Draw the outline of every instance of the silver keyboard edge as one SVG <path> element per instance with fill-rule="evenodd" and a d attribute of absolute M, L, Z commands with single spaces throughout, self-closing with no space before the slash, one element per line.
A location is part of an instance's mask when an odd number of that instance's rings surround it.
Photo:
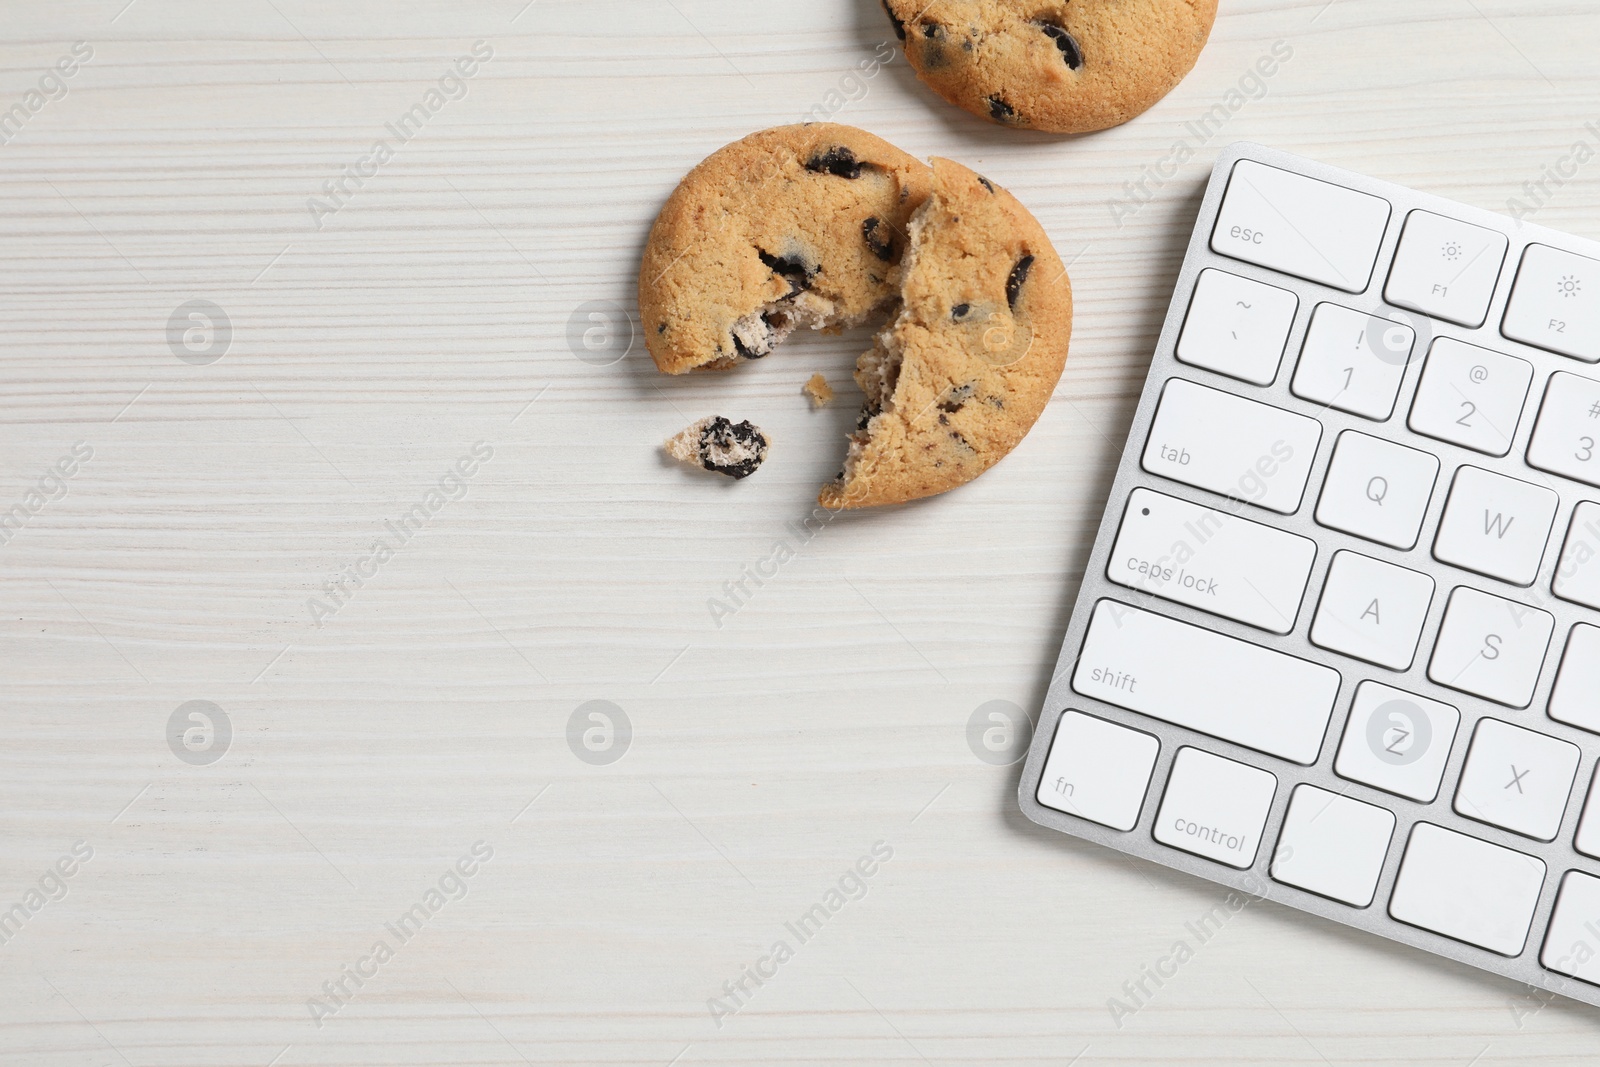
<path fill-rule="evenodd" d="M 1599 243 L 1243 141 L 1223 148 L 1211 173 L 1094 544 L 1018 786 L 1020 810 L 1033 822 L 1134 856 L 1582 1002 L 1600 1007 L 1600 987 L 1548 971 L 1538 962 L 1558 888 L 1569 869 L 1600 877 L 1600 862 L 1578 854 L 1571 845 L 1600 753 L 1600 737 L 1549 719 L 1545 712 L 1568 634 L 1577 622 L 1600 624 L 1600 614 L 1549 594 L 1573 509 L 1583 499 L 1600 500 L 1600 489 L 1527 467 L 1524 459 L 1549 374 L 1560 369 L 1600 380 L 1600 367 L 1506 338 L 1499 331 L 1526 246 L 1537 242 L 1600 260 Z M 1383 424 L 1332 409 L 1316 415 L 1325 427 L 1305 497 L 1292 517 L 1243 509 L 1242 515 L 1314 539 L 1320 548 L 1293 633 L 1283 637 L 1113 584 L 1105 577 L 1126 497 L 1143 486 L 1212 508 L 1223 498 L 1143 471 L 1139 461 L 1165 381 L 1173 376 L 1308 415 L 1318 407 L 1291 395 L 1290 384 L 1311 313 L 1322 302 L 1429 323 L 1430 335 L 1408 364 L 1394 412 Z M 1118 601 L 1337 669 L 1343 680 L 1316 764 L 1306 767 L 1077 694 L 1070 680 L 1095 604 L 1104 598 Z M 1214 253 L 1209 240 L 1235 162 L 1251 160 L 1385 198 L 1393 208 L 1366 290 L 1355 295 Z M 1416 822 L 1429 822 L 1536 857 L 1548 867 L 1523 952 L 1511 958 L 1393 920 L 1387 910 L 1406 843 Z M 1498 470 L 1519 463 L 1527 480 L 1555 487 L 1563 500 L 1533 587 L 1522 590 L 1433 560 L 1432 545 L 1455 469 L 1466 464 Z M 1548 844 L 1460 816 L 1451 805 L 1474 727 L 1485 716 L 1531 727 L 1577 744 L 1583 754 L 1557 837 Z M 1431 683 L 1425 672 L 1450 594 L 1460 584 L 1536 605 L 1556 616 L 1555 632 L 1530 708 L 1514 709 Z M 1425 805 L 1335 775 L 1331 767 L 1357 685 L 1368 678 L 1457 706 L 1463 718 L 1434 803 Z M 1316 647 L 1309 642 L 1310 622 L 1333 555 L 1342 548 L 1425 572 L 1438 583 L 1412 669 L 1394 673 Z M 1393 811 L 1397 821 L 1372 904 L 1361 910 L 1272 880 L 1268 870 L 1294 786 L 1309 783 Z M 1530 361 L 1536 373 L 1509 456 L 1502 460 L 1408 431 L 1407 418 L 1431 339 L 1448 336 Z M 1241 871 L 1156 842 L 1152 825 L 1174 757 L 1186 745 L 1274 772 L 1278 785 L 1254 865 Z M 1407 553 L 1317 525 L 1313 517 L 1334 444 L 1347 429 L 1437 454 L 1442 465 L 1416 549 Z M 1473 330 L 1388 304 L 1382 294 L 1406 218 L 1418 208 L 1505 233 L 1510 243 L 1484 325 Z M 1039 805 L 1035 794 L 1059 720 L 1066 710 L 1077 710 L 1157 736 L 1161 746 L 1136 826 L 1124 833 Z M 1177 361 L 1175 350 L 1198 274 L 1209 267 L 1292 291 L 1300 301 L 1275 381 L 1260 387 Z"/>

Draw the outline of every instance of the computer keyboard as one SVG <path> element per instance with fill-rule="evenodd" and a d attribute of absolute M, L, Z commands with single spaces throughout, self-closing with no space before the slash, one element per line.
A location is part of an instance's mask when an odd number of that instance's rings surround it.
<path fill-rule="evenodd" d="M 1593 788 L 1600 743 L 1600 367 L 1600 245 L 1251 144 L 1234 144 L 1215 165 L 1019 787 L 1021 808 L 1034 822 L 1592 1004 L 1600 1004 L 1600 792 Z"/>

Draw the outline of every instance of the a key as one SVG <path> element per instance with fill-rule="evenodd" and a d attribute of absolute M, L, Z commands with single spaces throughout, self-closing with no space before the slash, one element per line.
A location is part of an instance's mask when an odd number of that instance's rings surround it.
<path fill-rule="evenodd" d="M 1448 338 L 1434 340 L 1412 408 L 1408 425 L 1413 431 L 1495 456 L 1506 456 L 1514 439 L 1531 380 L 1533 367 L 1527 361 Z"/>
<path fill-rule="evenodd" d="M 1314 644 L 1398 671 L 1410 669 L 1434 593 L 1435 581 L 1426 575 L 1349 551 L 1341 551 L 1334 556 L 1310 636 Z"/>
<path fill-rule="evenodd" d="M 1273 879 L 1358 907 L 1367 907 L 1372 901 L 1396 821 L 1388 810 L 1309 785 L 1298 785 L 1291 797 L 1271 869 Z"/>
<path fill-rule="evenodd" d="M 1405 551 L 1415 547 L 1434 488 L 1440 464 L 1434 455 L 1353 431 L 1346 431 L 1339 436 L 1316 512 L 1317 523 Z"/>
<path fill-rule="evenodd" d="M 1334 766 L 1339 776 L 1429 804 L 1437 796 L 1440 781 L 1461 718 L 1457 709 L 1452 706 L 1369 680 L 1359 685 Z"/>
<path fill-rule="evenodd" d="M 1180 361 L 1262 386 L 1275 381 L 1299 301 L 1292 292 L 1211 268 L 1200 273 L 1175 353 Z"/>
<path fill-rule="evenodd" d="M 1423 210 L 1414 210 L 1408 215 L 1384 294 L 1388 302 L 1471 328 L 1482 326 L 1501 271 L 1509 242 L 1503 234 Z"/>
<path fill-rule="evenodd" d="M 1391 211 L 1389 202 L 1378 197 L 1246 160 L 1235 164 L 1210 242 L 1214 252 L 1354 293 L 1366 290 Z"/>
<path fill-rule="evenodd" d="M 1457 472 L 1434 545 L 1434 555 L 1440 561 L 1521 586 L 1531 585 L 1540 567 L 1559 503 L 1559 496 L 1550 489 L 1466 465 Z"/>
<path fill-rule="evenodd" d="M 1537 858 L 1420 821 L 1412 830 L 1388 910 L 1394 919 L 1508 956 L 1521 954 L 1547 870 L 1543 862 Z"/>
<path fill-rule="evenodd" d="M 1331 668 L 1109 600 L 1097 603 L 1072 681 L 1077 693 L 1305 765 L 1315 762 L 1339 687 L 1340 675 Z"/>
<path fill-rule="evenodd" d="M 1549 381 L 1529 447 L 1527 461 L 1531 467 L 1600 487 L 1600 381 L 1563 372 L 1554 374 Z"/>
<path fill-rule="evenodd" d="M 1574 839 L 1574 847 L 1578 852 L 1593 858 L 1600 858 L 1600 791 L 1592 781 L 1580 818 L 1579 826 Z"/>
<path fill-rule="evenodd" d="M 1554 618 L 1548 612 L 1466 587 L 1458 587 L 1452 594 L 1428 670 L 1428 677 L 1437 684 L 1480 696 L 1513 708 L 1526 708 L 1531 701 L 1554 628 Z"/>
<path fill-rule="evenodd" d="M 1453 805 L 1458 814 L 1541 840 L 1553 840 L 1559 828 L 1580 758 L 1579 749 L 1570 743 L 1491 718 L 1483 718 L 1476 727 Z"/>
<path fill-rule="evenodd" d="M 1571 632 L 1548 707 L 1549 717 L 1600 735 L 1600 627 L 1578 623 Z"/>
<path fill-rule="evenodd" d="M 1600 937 L 1595 932 L 1600 929 L 1600 879 L 1577 871 L 1568 871 L 1562 879 L 1540 957 L 1541 964 L 1548 970 L 1600 985 Z"/>
<path fill-rule="evenodd" d="M 1243 870 L 1253 863 L 1276 788 L 1276 777 L 1269 772 L 1186 746 L 1178 751 L 1156 821 L 1153 837 L 1166 844 Z"/>
<path fill-rule="evenodd" d="M 1588 362 L 1600 361 L 1600 261 L 1535 243 L 1524 252 L 1501 331 L 1506 337 Z"/>
<path fill-rule="evenodd" d="M 1292 632 L 1316 553 L 1316 544 L 1309 539 L 1140 488 L 1132 492 L 1108 566 L 1108 576 L 1113 582 L 1281 634 Z"/>
<path fill-rule="evenodd" d="M 1408 363 L 1416 335 L 1410 326 L 1324 302 L 1314 309 L 1292 386 L 1295 396 L 1377 421 L 1389 419 Z"/>
<path fill-rule="evenodd" d="M 1143 455 L 1143 468 L 1149 472 L 1288 515 L 1298 510 L 1321 435 L 1321 424 L 1310 418 L 1179 379 L 1167 381 Z"/>
<path fill-rule="evenodd" d="M 1039 804 L 1126 832 L 1136 825 L 1160 746 L 1154 736 L 1075 711 L 1067 711 L 1061 718 L 1036 794 Z"/>
<path fill-rule="evenodd" d="M 1575 508 L 1553 584 L 1554 593 L 1560 598 L 1595 609 L 1600 611 L 1600 504 L 1584 501 Z"/>

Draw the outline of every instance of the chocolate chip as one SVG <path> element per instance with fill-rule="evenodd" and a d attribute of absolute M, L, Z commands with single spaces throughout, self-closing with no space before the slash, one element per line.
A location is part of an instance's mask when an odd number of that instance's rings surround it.
<path fill-rule="evenodd" d="M 667 328 L 667 322 L 661 322 L 658 327 L 658 335 L 665 333 Z"/>
<path fill-rule="evenodd" d="M 940 425 L 948 426 L 949 422 L 948 415 L 941 413 L 938 417 L 938 421 Z"/>
<path fill-rule="evenodd" d="M 880 259 L 886 262 L 894 262 L 894 241 L 892 231 L 876 217 L 870 217 L 863 222 L 862 230 L 864 238 L 870 250 Z"/>
<path fill-rule="evenodd" d="M 904 21 L 897 16 L 890 5 L 889 0 L 881 0 L 882 5 L 892 24 L 896 35 L 901 41 L 906 41 L 906 31 Z"/>
<path fill-rule="evenodd" d="M 952 321 L 958 321 L 965 317 L 970 311 L 970 304 L 963 303 L 954 306 L 952 309 Z"/>
<path fill-rule="evenodd" d="M 942 38 L 944 34 L 944 28 L 941 24 L 934 22 L 923 22 L 921 29 L 924 37 L 930 39 Z"/>
<path fill-rule="evenodd" d="M 833 147 L 824 152 L 813 156 L 805 165 L 806 170 L 818 173 L 827 173 L 847 179 L 855 179 L 859 177 L 864 163 L 858 161 L 850 149 L 843 147 Z"/>
<path fill-rule="evenodd" d="M 1016 115 L 1015 109 L 998 96 L 990 96 L 988 102 L 990 115 L 995 121 L 1005 123 L 1013 121 Z"/>
<path fill-rule="evenodd" d="M 1008 305 L 1014 309 L 1020 294 L 1021 289 L 1027 278 L 1035 259 L 1034 255 L 1028 254 L 1019 259 L 1011 271 L 1006 283 L 1006 292 Z"/>
<path fill-rule="evenodd" d="M 809 289 L 816 273 L 820 272 L 820 267 L 813 269 L 797 258 L 775 256 L 758 248 L 757 251 L 762 263 L 790 283 L 792 296 Z"/>
<path fill-rule="evenodd" d="M 986 178 L 980 175 L 979 174 L 978 180 L 991 194 L 995 194 L 995 188 L 991 182 Z"/>
<path fill-rule="evenodd" d="M 735 335 L 732 339 L 736 352 L 740 358 L 747 360 L 755 360 L 763 358 L 769 353 L 764 352 L 758 353 L 749 349 L 739 337 Z"/>
<path fill-rule="evenodd" d="M 959 411 L 972 396 L 975 390 L 975 383 L 968 383 L 951 389 L 948 394 L 938 405 L 941 411 L 952 413 Z"/>
<path fill-rule="evenodd" d="M 857 431 L 863 431 L 867 429 L 871 420 L 881 413 L 882 408 L 869 404 L 865 404 L 861 411 L 856 428 Z"/>
<path fill-rule="evenodd" d="M 1084 57 L 1080 43 L 1063 27 L 1047 22 L 1036 23 L 1046 35 L 1053 40 L 1061 53 L 1066 64 L 1072 70 L 1082 69 L 1084 62 Z"/>

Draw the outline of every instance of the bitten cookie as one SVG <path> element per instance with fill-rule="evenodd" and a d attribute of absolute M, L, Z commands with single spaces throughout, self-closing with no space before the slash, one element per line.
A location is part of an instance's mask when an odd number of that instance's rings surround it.
<path fill-rule="evenodd" d="M 860 425 L 852 437 L 841 478 L 821 491 L 818 503 L 830 509 L 858 508 L 911 500 L 943 492 L 976 478 L 1012 450 L 1034 424 L 1055 389 L 1067 358 L 1072 322 L 1072 293 L 1066 270 L 1041 226 L 1011 194 L 959 164 L 935 158 L 933 193 L 911 221 L 901 280 L 902 305 L 895 320 L 877 335 L 874 348 L 859 359 L 856 380 L 867 397 Z"/>
<path fill-rule="evenodd" d="M 659 370 L 673 375 L 702 367 L 722 368 L 768 355 L 793 329 L 857 326 L 896 298 L 890 274 L 904 250 L 907 222 L 926 197 L 932 173 L 926 165 L 870 133 L 848 126 L 819 123 L 774 128 L 753 134 L 712 154 L 684 178 L 657 218 L 646 246 L 639 277 L 639 309 L 648 347 Z"/>
<path fill-rule="evenodd" d="M 1192 69 L 1208 37 L 1216 15 L 1217 0 L 1063 0 L 1042 3 L 1019 0 L 882 0 L 917 76 L 949 102 L 1002 125 L 1063 133 L 1089 132 L 1122 124 L 1156 104 Z"/>

